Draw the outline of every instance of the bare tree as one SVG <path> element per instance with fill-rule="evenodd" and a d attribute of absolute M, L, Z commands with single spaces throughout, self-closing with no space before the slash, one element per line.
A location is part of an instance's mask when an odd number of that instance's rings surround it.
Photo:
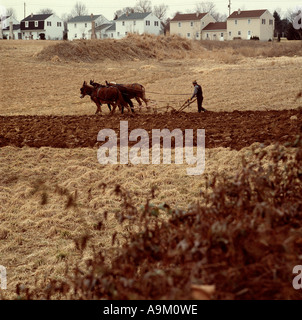
<path fill-rule="evenodd" d="M 16 14 L 15 9 L 10 7 L 11 8 L 7 8 L 6 11 L 7 16 L 11 16 L 15 18 L 16 16 Z"/>
<path fill-rule="evenodd" d="M 81 16 L 88 15 L 88 11 L 85 4 L 79 1 L 75 4 L 75 5 L 72 11 L 72 15 L 75 16 Z"/>
<path fill-rule="evenodd" d="M 45 9 L 41 9 L 37 12 L 40 14 L 54 14 L 54 11 L 52 9 L 48 8 L 43 8 Z"/>
<path fill-rule="evenodd" d="M 114 20 L 115 20 L 124 14 L 128 12 L 128 13 L 132 13 L 135 12 L 135 8 L 131 7 L 125 7 L 125 8 L 117 10 L 114 14 Z"/>
<path fill-rule="evenodd" d="M 214 18 L 217 22 L 224 22 L 226 21 L 228 16 L 225 14 L 221 14 L 218 12 L 215 12 L 211 13 Z"/>
<path fill-rule="evenodd" d="M 164 4 L 160 4 L 162 5 L 154 6 L 153 12 L 156 17 L 161 20 L 165 20 L 166 14 L 167 14 L 168 6 Z"/>
<path fill-rule="evenodd" d="M 203 2 L 196 4 L 195 8 L 197 12 L 204 13 L 209 13 L 213 16 L 215 20 L 219 22 L 223 22 L 226 21 L 227 17 L 228 16 L 224 14 L 222 15 L 218 12 L 217 12 L 215 3 L 213 2 L 207 1 L 209 2 Z"/>
<path fill-rule="evenodd" d="M 209 2 L 203 2 L 196 4 L 196 6 L 195 7 L 197 12 L 204 13 L 212 13 L 216 12 L 216 6 L 214 2 L 213 2 L 207 1 Z"/>
<path fill-rule="evenodd" d="M 144 13 L 148 12 L 152 12 L 152 10 L 151 1 L 147 0 L 139 0 L 136 4 L 135 8 L 136 12 L 140 12 Z"/>

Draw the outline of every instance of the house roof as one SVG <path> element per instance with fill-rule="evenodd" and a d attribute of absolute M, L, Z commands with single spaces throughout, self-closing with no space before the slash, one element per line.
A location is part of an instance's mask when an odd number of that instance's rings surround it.
<path fill-rule="evenodd" d="M 113 23 L 105 23 L 107 24 L 103 24 L 101 25 L 96 27 L 95 30 L 98 31 L 105 29 L 113 25 L 111 24 Z"/>
<path fill-rule="evenodd" d="M 106 23 L 104 24 L 103 24 L 99 26 L 95 27 L 95 31 L 100 31 L 109 27 L 112 26 L 112 23 Z M 93 30 L 91 29 L 88 31 L 90 32 Z"/>
<path fill-rule="evenodd" d="M 93 19 L 92 20 L 91 15 L 87 15 L 83 16 L 78 16 L 73 18 L 68 21 L 69 22 L 92 22 L 90 21 L 95 20 L 101 16 L 102 15 L 93 15 Z"/>
<path fill-rule="evenodd" d="M 185 14 L 177 13 L 173 19 L 170 20 L 172 21 L 191 21 L 200 20 L 208 14 L 206 13 L 200 13 L 196 12 L 198 13 L 193 13 Z"/>
<path fill-rule="evenodd" d="M 215 23 L 210 23 L 202 30 L 207 30 L 209 31 L 214 30 L 212 31 L 217 30 L 226 30 L 227 28 L 227 22 L 217 22 Z"/>
<path fill-rule="evenodd" d="M 113 23 L 106 31 L 106 32 L 109 31 L 116 31 L 116 23 Z"/>
<path fill-rule="evenodd" d="M 239 11 L 235 11 L 227 18 L 230 19 L 249 18 L 258 18 L 262 16 L 267 10 L 265 9 L 261 10 L 254 10 L 244 11 L 240 11 L 240 13 L 237 12 Z"/>
<path fill-rule="evenodd" d="M 20 24 L 14 24 L 13 26 L 13 30 L 19 30 L 20 28 Z M 4 31 L 8 31 L 9 29 L 9 27 L 7 27 L 2 30 Z"/>
<path fill-rule="evenodd" d="M 124 14 L 117 19 L 116 20 L 116 21 L 125 20 L 142 20 L 146 18 L 147 16 L 151 14 L 151 12 L 147 12 L 143 13 L 133 12 L 135 13 Z"/>
<path fill-rule="evenodd" d="M 11 16 L 3 16 L 1 17 L 0 15 L 0 21 L 4 21 L 10 17 Z M 2 19 L 1 20 L 1 18 L 2 18 Z"/>
<path fill-rule="evenodd" d="M 53 14 L 36 14 L 38 15 L 34 15 L 32 16 L 30 15 L 23 19 L 22 21 L 43 21 L 45 20 Z"/>

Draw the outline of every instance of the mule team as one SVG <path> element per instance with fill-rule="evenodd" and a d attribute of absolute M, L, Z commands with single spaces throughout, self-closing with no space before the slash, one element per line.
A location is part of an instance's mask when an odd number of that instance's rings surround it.
<path fill-rule="evenodd" d="M 87 84 L 85 80 L 80 90 L 81 92 L 81 98 L 83 98 L 87 95 L 91 96 L 91 100 L 97 105 L 96 115 L 97 114 L 102 112 L 101 107 L 102 104 L 107 104 L 109 109 L 111 113 L 114 113 L 117 105 L 123 114 L 124 109 L 126 107 L 130 113 L 130 107 L 132 112 L 134 112 L 134 107 L 131 99 L 136 99 L 139 104 L 140 109 L 142 105 L 141 98 L 145 103 L 147 107 L 148 100 L 145 95 L 145 88 L 141 85 L 137 83 L 131 84 L 117 84 L 112 82 L 108 83 L 106 80 L 106 85 L 103 85 L 90 80 L 90 84 Z M 111 110 L 111 106 L 114 108 Z"/>

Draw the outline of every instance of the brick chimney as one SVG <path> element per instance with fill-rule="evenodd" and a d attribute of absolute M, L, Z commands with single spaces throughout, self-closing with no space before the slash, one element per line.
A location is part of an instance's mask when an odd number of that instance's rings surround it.
<path fill-rule="evenodd" d="M 92 13 L 91 14 L 91 21 L 92 19 L 91 26 L 92 26 L 91 29 L 91 39 L 96 39 L 95 26 L 95 21 L 93 20 L 93 16 L 94 17 Z"/>
<path fill-rule="evenodd" d="M 9 39 L 13 40 L 14 37 L 13 32 L 13 21 L 10 21 L 9 26 Z"/>

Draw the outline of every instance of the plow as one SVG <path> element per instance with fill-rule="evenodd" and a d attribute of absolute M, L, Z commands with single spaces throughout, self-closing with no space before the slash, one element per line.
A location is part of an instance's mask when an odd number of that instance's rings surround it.
<path fill-rule="evenodd" d="M 149 100 L 148 107 L 148 108 L 153 110 L 153 112 L 156 112 L 160 110 L 165 110 L 167 113 L 170 109 L 172 113 L 178 113 L 183 111 L 196 101 L 196 99 L 190 100 L 191 99 L 186 99 L 178 108 L 172 107 L 169 103 L 164 107 L 160 107 L 156 106 L 158 105 L 157 101 L 153 100 Z"/>
<path fill-rule="evenodd" d="M 191 99 L 187 99 L 181 106 L 178 110 L 175 111 L 177 112 L 181 112 L 188 107 L 193 103 L 197 100 L 196 99 L 190 100 Z"/>

